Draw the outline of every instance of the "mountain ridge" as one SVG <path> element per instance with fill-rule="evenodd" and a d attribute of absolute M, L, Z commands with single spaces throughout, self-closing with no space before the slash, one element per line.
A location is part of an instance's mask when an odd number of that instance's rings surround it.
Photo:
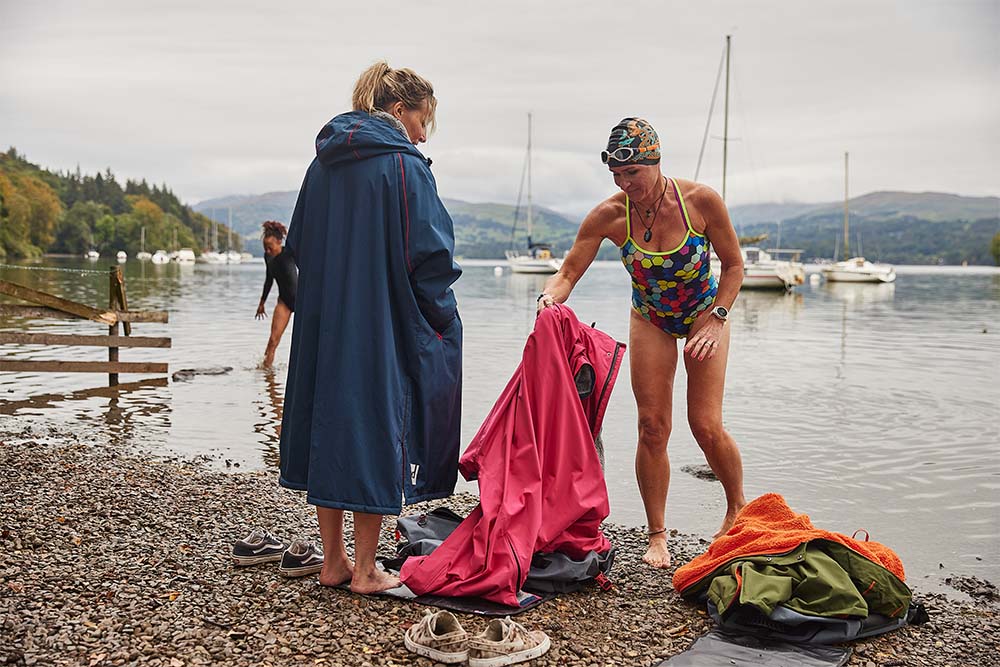
<path fill-rule="evenodd" d="M 878 249 L 880 258 L 899 263 L 992 263 L 989 247 L 992 236 L 1000 230 L 1000 197 L 959 195 L 932 191 L 918 192 L 889 190 L 866 193 L 848 200 L 853 233 L 864 232 L 864 246 Z M 806 257 L 832 257 L 843 217 L 843 202 L 769 202 L 731 206 L 730 214 L 741 235 L 769 234 L 771 248 L 780 239 L 782 245 L 804 248 Z M 455 221 L 457 255 L 469 258 L 501 258 L 510 245 L 523 246 L 527 241 L 522 211 L 515 233 L 511 234 L 516 206 L 497 202 L 471 202 L 444 197 L 443 202 Z M 191 208 L 224 223 L 228 220 L 228 207 L 232 207 L 234 231 L 253 238 L 246 245 L 253 252 L 260 253 L 257 237 L 261 221 L 272 219 L 288 223 L 298 191 L 273 191 L 257 195 L 232 195 L 201 201 Z M 534 240 L 550 243 L 559 256 L 572 245 L 580 222 L 545 207 L 534 207 Z M 939 225 L 949 225 L 950 246 L 941 248 Z M 618 249 L 606 242 L 598 258 L 614 259 Z"/>

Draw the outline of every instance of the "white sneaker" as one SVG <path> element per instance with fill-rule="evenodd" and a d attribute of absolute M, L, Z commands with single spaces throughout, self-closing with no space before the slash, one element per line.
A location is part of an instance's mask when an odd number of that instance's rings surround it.
<path fill-rule="evenodd" d="M 492 619 L 484 632 L 469 638 L 468 645 L 468 659 L 469 667 L 499 667 L 515 664 L 539 657 L 550 649 L 550 638 L 543 631 L 529 631 L 508 617 L 501 619 Z"/>
<path fill-rule="evenodd" d="M 468 636 L 454 615 L 447 611 L 433 612 L 428 609 L 423 618 L 405 631 L 404 640 L 406 648 L 415 653 L 440 663 L 453 664 L 465 662 L 467 655 L 467 646 Z"/>

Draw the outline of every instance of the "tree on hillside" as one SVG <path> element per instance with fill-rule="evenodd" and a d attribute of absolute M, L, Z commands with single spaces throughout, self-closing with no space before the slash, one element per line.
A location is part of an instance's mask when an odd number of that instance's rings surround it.
<path fill-rule="evenodd" d="M 96 227 L 97 221 L 110 213 L 110 209 L 104 205 L 89 201 L 77 201 L 65 214 L 57 229 L 56 238 L 51 250 L 55 252 L 81 254 L 94 247 L 93 231 Z"/>
<path fill-rule="evenodd" d="M 5 255 L 26 257 L 39 255 L 54 239 L 56 225 L 62 213 L 62 206 L 54 192 L 43 180 L 21 173 L 15 173 L 10 175 L 0 174 L 0 196 L 3 200 L 3 210 L 0 214 L 0 239 Z"/>
<path fill-rule="evenodd" d="M 43 181 L 33 176 L 22 175 L 17 178 L 16 185 L 30 204 L 30 241 L 36 247 L 42 249 L 48 248 L 54 240 L 57 225 L 63 211 L 62 205 L 55 191 Z"/>
<path fill-rule="evenodd" d="M 1000 232 L 997 232 L 994 236 L 992 240 L 992 246 L 991 250 L 996 265 L 1000 266 Z"/>

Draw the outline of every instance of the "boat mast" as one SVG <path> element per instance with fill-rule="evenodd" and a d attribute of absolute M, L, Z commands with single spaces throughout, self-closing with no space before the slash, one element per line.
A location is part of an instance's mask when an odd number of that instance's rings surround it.
<path fill-rule="evenodd" d="M 530 111 L 528 114 L 528 133 L 527 156 L 527 181 L 528 185 L 527 196 L 527 223 L 528 245 L 530 251 L 532 243 L 532 197 L 531 174 L 531 149 L 532 127 L 532 115 Z"/>
<path fill-rule="evenodd" d="M 227 247 L 227 251 L 232 251 L 232 216 L 231 207 L 228 207 L 228 226 Z"/>
<path fill-rule="evenodd" d="M 844 210 L 844 259 L 845 261 L 850 258 L 849 247 L 849 231 L 848 180 L 848 169 L 849 153 L 845 152 L 844 160 L 845 172 L 845 187 Z"/>
<path fill-rule="evenodd" d="M 722 198 L 724 202 L 726 198 L 726 180 L 728 149 L 728 131 L 729 109 L 730 73 L 731 35 L 726 35 L 726 81 L 725 94 L 724 117 L 723 154 Z"/>
<path fill-rule="evenodd" d="M 141 229 L 141 240 L 140 238 L 141 250 L 143 252 L 145 252 L 145 229 L 144 225 Z"/>

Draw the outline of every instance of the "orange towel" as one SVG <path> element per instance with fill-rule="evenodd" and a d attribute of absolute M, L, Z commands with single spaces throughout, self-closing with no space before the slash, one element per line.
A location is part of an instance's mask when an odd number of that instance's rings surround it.
<path fill-rule="evenodd" d="M 874 542 L 857 540 L 842 534 L 814 528 L 807 514 L 794 514 L 781 495 L 770 493 L 753 500 L 740 511 L 732 528 L 714 541 L 706 552 L 676 570 L 673 579 L 674 588 L 683 595 L 686 589 L 695 584 L 721 566 L 735 559 L 756 555 L 788 553 L 802 543 L 822 539 L 840 543 L 890 571 L 901 580 L 906 581 L 903 565 L 897 554 L 884 545 Z"/>

